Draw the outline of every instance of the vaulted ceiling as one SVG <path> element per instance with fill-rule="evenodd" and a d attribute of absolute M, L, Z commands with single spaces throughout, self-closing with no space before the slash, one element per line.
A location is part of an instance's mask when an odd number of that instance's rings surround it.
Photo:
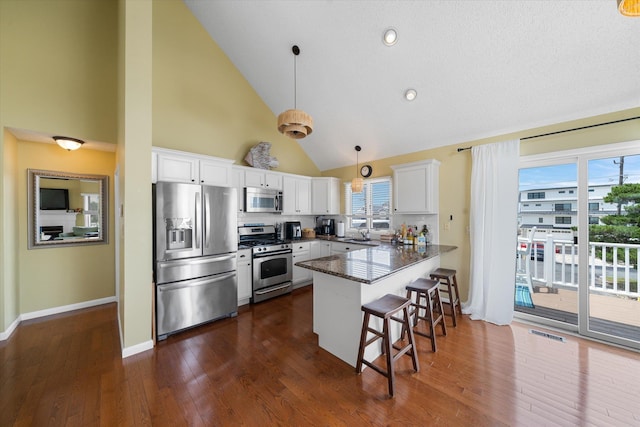
<path fill-rule="evenodd" d="M 615 0 L 479 1 L 450 0 L 442 1 L 254 0 L 218 1 L 184 0 L 188 7 L 276 116 L 295 105 L 314 117 L 314 132 L 298 142 L 322 171 L 355 163 L 354 145 L 362 145 L 361 162 L 488 137 L 640 106 L 640 20 L 619 15 Z M 398 31 L 398 42 L 390 48 L 382 43 L 382 32 L 391 26 Z M 302 50 L 297 60 L 297 95 L 294 95 L 294 57 L 290 49 L 295 43 Z M 403 95 L 411 87 L 419 93 L 411 103 Z"/>

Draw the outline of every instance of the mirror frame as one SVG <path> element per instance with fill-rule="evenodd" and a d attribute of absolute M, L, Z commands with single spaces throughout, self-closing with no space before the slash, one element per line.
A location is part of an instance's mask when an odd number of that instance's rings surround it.
<path fill-rule="evenodd" d="M 53 171 L 34 169 L 27 169 L 28 177 L 28 249 L 49 248 L 88 245 L 108 244 L 109 218 L 108 212 L 109 206 L 109 190 L 108 185 L 109 181 L 109 177 L 105 175 L 98 175 Z M 40 217 L 39 210 L 39 186 L 41 178 L 92 180 L 98 182 L 100 186 L 100 226 L 98 238 L 82 239 L 54 240 L 41 241 L 38 237 L 39 229 L 38 225 Z"/>

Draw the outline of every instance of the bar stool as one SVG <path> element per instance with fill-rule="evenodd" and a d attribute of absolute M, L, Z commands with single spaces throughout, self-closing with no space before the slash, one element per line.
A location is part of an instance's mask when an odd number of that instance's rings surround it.
<path fill-rule="evenodd" d="M 407 294 L 407 298 L 411 300 L 414 292 L 416 301 L 411 303 L 411 307 L 409 311 L 410 316 L 413 316 L 413 328 L 418 325 L 419 320 L 424 320 L 428 322 L 429 334 L 415 329 L 414 333 L 430 338 L 433 353 L 437 351 L 435 331 L 437 324 L 441 325 L 443 336 L 447 335 L 443 309 L 439 291 L 439 281 L 422 278 L 419 278 L 406 286 Z M 419 314 L 421 309 L 424 310 L 424 315 Z M 422 302 L 423 297 L 425 301 L 423 305 Z M 403 337 L 405 332 L 403 329 Z"/>
<path fill-rule="evenodd" d="M 448 294 L 448 299 L 443 299 L 442 303 L 450 306 L 451 310 L 451 315 L 454 327 L 457 327 L 456 311 L 457 309 L 461 315 L 462 313 L 459 295 L 460 295 L 456 278 L 456 270 L 443 268 L 438 268 L 430 274 L 430 278 L 438 281 L 446 287 L 439 289 Z"/>
<path fill-rule="evenodd" d="M 409 308 L 411 300 L 396 295 L 388 294 L 379 299 L 363 305 L 361 309 L 364 313 L 363 323 L 356 367 L 356 374 L 362 373 L 362 364 L 366 365 L 387 378 L 388 382 L 389 395 L 394 396 L 394 364 L 399 357 L 406 354 L 411 356 L 414 370 L 419 372 L 419 364 L 415 347 L 413 332 L 409 322 Z M 386 370 L 364 359 L 364 351 L 367 346 L 377 341 L 382 338 L 382 351 L 386 356 Z M 408 330 L 408 344 L 402 347 L 391 343 L 391 320 L 402 323 L 402 328 Z M 383 328 L 382 332 L 369 327 L 369 320 L 372 315 L 383 320 Z M 371 339 L 367 340 L 368 331 L 375 335 Z M 403 318 L 395 316 L 402 310 Z M 398 351 L 392 356 L 392 348 Z"/>

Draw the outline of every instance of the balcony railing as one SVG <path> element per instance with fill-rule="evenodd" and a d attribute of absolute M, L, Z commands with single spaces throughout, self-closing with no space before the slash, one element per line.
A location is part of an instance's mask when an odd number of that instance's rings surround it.
<path fill-rule="evenodd" d="M 631 262 L 633 253 L 636 260 L 640 260 L 640 245 L 596 242 L 589 242 L 589 274 L 588 281 L 590 290 L 597 292 L 635 299 L 640 298 L 640 288 L 638 284 L 637 265 Z M 546 239 L 534 239 L 530 257 L 526 260 L 519 259 L 518 263 L 529 262 L 532 279 L 538 286 L 552 288 L 557 287 L 578 288 L 578 245 L 568 240 L 559 240 L 548 234 Z"/>

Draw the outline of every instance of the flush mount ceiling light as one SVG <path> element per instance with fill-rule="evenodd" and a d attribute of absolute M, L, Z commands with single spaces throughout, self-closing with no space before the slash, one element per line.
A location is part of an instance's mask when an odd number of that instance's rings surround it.
<path fill-rule="evenodd" d="M 414 89 L 408 89 L 405 93 L 404 95 L 407 101 L 413 101 L 417 96 L 417 91 Z"/>
<path fill-rule="evenodd" d="M 53 138 L 57 143 L 61 147 L 69 151 L 76 150 L 80 148 L 84 142 L 84 141 L 75 138 L 60 136 L 53 136 Z"/>
<path fill-rule="evenodd" d="M 640 17 L 640 0 L 617 0 L 618 8 L 619 12 L 623 15 L 633 17 Z"/>
<path fill-rule="evenodd" d="M 359 145 L 355 146 L 355 147 L 357 159 L 356 168 L 356 177 L 352 179 L 351 185 L 351 189 L 352 193 L 360 193 L 363 189 L 363 180 L 362 178 L 358 176 L 359 169 L 358 160 L 358 154 L 361 150 L 361 147 Z"/>
<path fill-rule="evenodd" d="M 383 34 L 383 43 L 387 46 L 392 46 L 396 44 L 398 35 L 396 30 L 392 28 L 388 28 L 390 29 L 385 30 Z"/>
<path fill-rule="evenodd" d="M 299 46 L 295 45 L 291 48 L 294 55 L 294 109 L 287 110 L 279 115 L 277 121 L 278 131 L 287 136 L 294 139 L 301 139 L 312 133 L 313 127 L 313 120 L 310 115 L 301 110 L 297 110 L 297 84 L 296 80 L 297 76 L 296 69 L 296 59 L 300 52 Z"/>

